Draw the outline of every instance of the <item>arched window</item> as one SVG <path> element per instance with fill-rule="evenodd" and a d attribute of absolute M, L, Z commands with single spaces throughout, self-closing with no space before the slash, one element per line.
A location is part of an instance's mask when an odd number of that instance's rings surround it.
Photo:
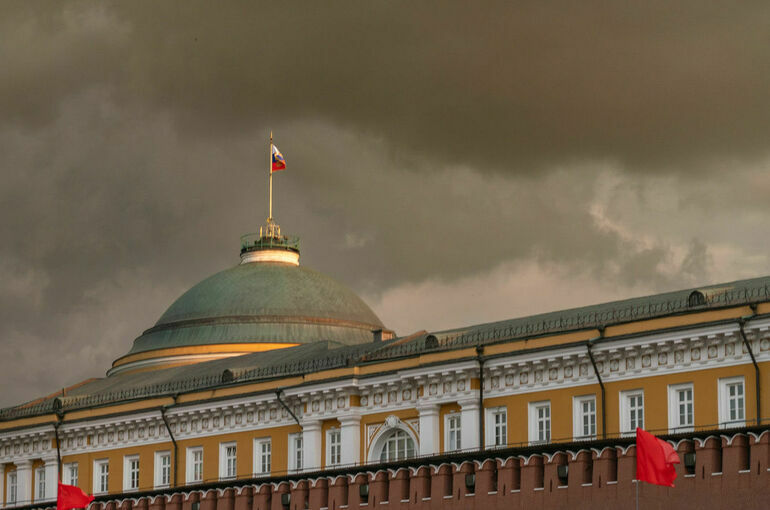
<path fill-rule="evenodd" d="M 696 290 L 691 293 L 688 298 L 688 306 L 690 307 L 701 306 L 706 304 L 706 299 L 705 295 L 701 292 Z"/>
<path fill-rule="evenodd" d="M 387 462 L 401 460 L 415 456 L 415 444 L 413 439 L 404 431 L 400 429 L 395 429 L 385 438 L 382 447 L 379 458 L 380 462 Z"/>

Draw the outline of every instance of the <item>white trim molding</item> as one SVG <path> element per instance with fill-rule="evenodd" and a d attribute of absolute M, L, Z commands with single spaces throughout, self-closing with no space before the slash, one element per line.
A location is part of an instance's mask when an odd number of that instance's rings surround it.
<path fill-rule="evenodd" d="M 109 490 L 109 480 L 110 472 L 109 459 L 95 459 L 93 462 L 93 486 L 92 484 L 93 494 L 106 494 Z"/>
<path fill-rule="evenodd" d="M 744 376 L 733 376 L 735 377 L 720 378 L 718 381 L 718 405 L 719 421 L 720 427 L 736 427 L 745 426 L 746 422 L 746 388 Z"/>
<path fill-rule="evenodd" d="M 621 436 L 633 436 L 637 427 L 644 429 L 645 425 L 645 398 L 643 388 L 629 390 L 619 392 L 619 420 Z"/>
<path fill-rule="evenodd" d="M 531 445 L 547 443 L 551 441 L 552 420 L 551 407 L 551 400 L 528 402 L 528 439 Z"/>
<path fill-rule="evenodd" d="M 195 446 L 193 447 L 187 447 L 186 450 L 185 477 L 185 484 L 192 484 L 199 483 L 203 481 L 204 450 L 202 446 Z M 200 468 L 196 474 L 196 466 L 200 464 Z M 200 454 L 199 463 L 196 457 L 198 452 Z"/>
<path fill-rule="evenodd" d="M 270 437 L 262 437 L 253 439 L 253 472 L 255 476 L 264 476 L 269 475 L 272 469 L 272 443 Z"/>
<path fill-rule="evenodd" d="M 155 488 L 165 488 L 170 486 L 171 478 L 171 454 L 170 450 L 154 451 L 154 471 L 153 476 Z"/>
<path fill-rule="evenodd" d="M 673 384 L 668 386 L 668 425 L 670 433 L 691 432 L 694 430 L 695 417 L 695 395 L 693 383 L 689 382 L 687 383 Z"/>
<path fill-rule="evenodd" d="M 219 480 L 235 479 L 238 475 L 237 468 L 237 444 L 235 441 L 219 442 Z"/>
<path fill-rule="evenodd" d="M 588 440 L 597 438 L 597 424 L 598 418 L 596 394 L 573 396 L 573 436 L 574 440 Z M 588 429 L 586 432 L 586 425 Z"/>
<path fill-rule="evenodd" d="M 504 448 L 508 443 L 508 409 L 504 406 L 485 408 L 485 447 L 490 448 Z M 498 422 L 499 417 L 502 421 Z M 498 439 L 498 431 L 500 436 Z"/>
<path fill-rule="evenodd" d="M 462 416 L 460 412 L 455 411 L 444 414 L 444 425 L 443 449 L 444 453 L 460 450 L 462 449 Z M 452 435 L 454 431 L 454 442 Z"/>
<path fill-rule="evenodd" d="M 139 483 L 140 477 L 140 458 L 138 454 L 133 454 L 123 456 L 123 488 L 124 492 L 134 492 L 140 489 Z"/>

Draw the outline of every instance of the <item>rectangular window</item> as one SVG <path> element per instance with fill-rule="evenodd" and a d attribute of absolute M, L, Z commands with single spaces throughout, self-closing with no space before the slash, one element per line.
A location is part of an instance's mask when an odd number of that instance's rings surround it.
<path fill-rule="evenodd" d="M 294 438 L 294 447 L 295 465 L 297 470 L 301 470 L 303 467 L 303 437 L 301 436 Z"/>
<path fill-rule="evenodd" d="M 35 470 L 36 490 L 36 499 L 41 500 L 45 499 L 46 493 L 45 495 L 46 485 L 45 469 L 46 468 L 42 467 Z"/>
<path fill-rule="evenodd" d="M 186 462 L 186 481 L 188 484 L 195 483 L 199 483 L 203 481 L 203 447 L 187 447 Z"/>
<path fill-rule="evenodd" d="M 168 487 L 170 484 L 171 456 L 169 451 L 155 452 L 155 464 L 154 479 L 155 487 Z"/>
<path fill-rule="evenodd" d="M 595 395 L 573 397 L 573 435 L 575 439 L 591 439 L 595 438 L 597 433 L 596 428 L 596 399 Z"/>
<path fill-rule="evenodd" d="M 220 443 L 220 479 L 236 478 L 237 474 L 237 448 L 236 443 L 232 442 L 228 443 Z"/>
<path fill-rule="evenodd" d="M 507 445 L 507 409 L 502 408 L 492 412 L 494 427 L 494 446 L 500 447 Z"/>
<path fill-rule="evenodd" d="M 94 460 L 94 481 L 93 485 L 95 493 L 102 494 L 107 493 L 109 488 L 109 461 L 106 459 Z"/>
<path fill-rule="evenodd" d="M 254 440 L 254 474 L 267 475 L 271 473 L 271 456 L 272 458 L 271 442 L 270 438 L 260 438 Z"/>
<path fill-rule="evenodd" d="M 78 463 L 67 463 L 62 465 L 62 473 L 63 483 L 69 485 L 78 486 Z"/>
<path fill-rule="evenodd" d="M 620 413 L 621 433 L 625 435 L 634 435 L 636 428 L 644 428 L 644 397 L 643 390 L 633 390 L 620 393 Z"/>
<path fill-rule="evenodd" d="M 719 420 L 721 426 L 726 427 L 745 426 L 745 395 L 744 376 L 722 379 L 719 380 Z"/>
<path fill-rule="evenodd" d="M 669 425 L 670 432 L 685 432 L 694 430 L 694 392 L 692 383 L 671 385 L 668 387 Z"/>
<path fill-rule="evenodd" d="M 303 438 L 301 433 L 296 434 L 290 434 L 288 438 L 289 442 L 289 448 L 288 469 L 291 471 L 300 471 L 303 467 Z"/>
<path fill-rule="evenodd" d="M 327 466 L 333 466 L 341 464 L 341 430 L 336 428 L 327 431 Z"/>
<path fill-rule="evenodd" d="M 14 471 L 8 473 L 7 480 L 7 498 L 6 498 L 8 505 L 17 503 L 17 473 Z"/>
<path fill-rule="evenodd" d="M 742 383 L 733 383 L 727 385 L 728 403 L 728 419 L 730 422 L 743 421 L 745 417 L 744 414 L 744 389 Z"/>
<path fill-rule="evenodd" d="M 454 413 L 450 414 L 447 414 L 445 420 L 445 437 L 446 451 L 454 451 L 462 449 L 461 434 L 461 415 L 458 413 Z"/>
<path fill-rule="evenodd" d="M 551 441 L 551 412 L 550 401 L 545 401 L 541 402 L 529 403 L 529 441 L 532 443 L 546 443 Z"/>
<path fill-rule="evenodd" d="M 136 455 L 124 457 L 124 490 L 128 491 L 139 490 L 139 456 Z"/>

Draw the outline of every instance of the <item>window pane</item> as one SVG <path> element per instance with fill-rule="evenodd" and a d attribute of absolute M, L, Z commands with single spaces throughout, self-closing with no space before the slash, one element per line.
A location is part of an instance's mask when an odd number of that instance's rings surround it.
<path fill-rule="evenodd" d="M 414 446 L 414 441 L 403 430 L 396 430 L 389 436 L 384 445 L 380 457 L 380 461 L 390 461 L 399 460 L 414 456 L 415 449 Z"/>

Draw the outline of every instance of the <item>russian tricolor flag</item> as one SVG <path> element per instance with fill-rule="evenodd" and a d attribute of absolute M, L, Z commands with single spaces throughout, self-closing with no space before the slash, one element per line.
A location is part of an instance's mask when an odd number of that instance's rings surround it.
<path fill-rule="evenodd" d="M 271 171 L 277 171 L 284 170 L 286 167 L 284 157 L 275 145 L 272 145 L 272 160 Z"/>

